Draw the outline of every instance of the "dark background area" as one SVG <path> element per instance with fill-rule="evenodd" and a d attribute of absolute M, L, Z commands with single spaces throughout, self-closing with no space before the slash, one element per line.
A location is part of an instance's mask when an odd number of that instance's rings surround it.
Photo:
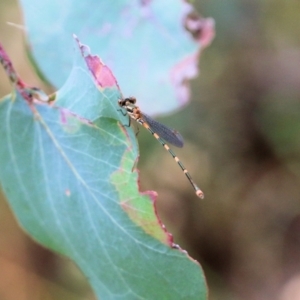
<path fill-rule="evenodd" d="M 283 1 L 277 0 L 239 0 L 197 0 L 193 3 L 204 17 L 213 17 L 216 22 L 216 36 L 211 46 L 202 53 L 200 63 L 200 76 L 191 82 L 192 98 L 189 105 L 172 115 L 158 119 L 162 122 L 178 129 L 185 139 L 185 148 L 175 150 L 205 194 L 205 200 L 199 200 L 173 159 L 147 132 L 141 129 L 138 137 L 141 151 L 140 165 L 142 189 L 153 189 L 159 193 L 158 207 L 161 218 L 178 243 L 202 264 L 207 277 L 211 300 L 296 300 L 300 299 L 300 85 L 300 2 L 296 0 Z M 0 300 L 47 299 L 94 299 L 88 284 L 72 262 L 51 253 L 34 243 L 18 226 L 3 196 L 1 196 L 0 207 Z M 30 85 L 44 87 L 31 68 L 25 51 L 23 30 L 7 25 L 7 21 L 22 25 L 22 17 L 16 1 L 0 0 L 0 39 L 21 77 Z M 0 68 L 0 98 L 10 92 L 11 88 L 2 68 Z"/>

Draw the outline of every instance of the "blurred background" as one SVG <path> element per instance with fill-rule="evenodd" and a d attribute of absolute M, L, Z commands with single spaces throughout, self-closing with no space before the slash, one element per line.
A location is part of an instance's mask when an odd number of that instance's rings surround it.
<path fill-rule="evenodd" d="M 175 151 L 206 195 L 204 200 L 199 200 L 175 162 L 165 150 L 145 130 L 140 130 L 139 137 L 141 156 L 139 164 L 142 188 L 156 190 L 159 194 L 158 207 L 161 218 L 178 243 L 202 264 L 209 285 L 210 300 L 300 300 L 300 37 L 300 0 L 258 0 L 195 0 L 194 4 L 201 16 L 214 18 L 216 22 L 216 36 L 212 44 L 200 56 L 200 76 L 191 82 L 192 98 L 189 105 L 172 115 L 158 118 L 161 122 L 179 130 L 185 139 L 185 147 Z M 20 229 L 1 193 L 0 198 L 0 300 L 71 299 L 94 299 L 93 294 L 84 278 L 73 263 L 48 251 L 36 244 Z M 31 67 L 25 51 L 23 30 L 10 26 L 6 22 L 22 24 L 22 16 L 16 0 L 0 0 L 0 40 L 8 53 L 21 77 L 29 84 L 49 90 L 37 77 Z M 0 68 L 0 98 L 9 93 L 11 88 L 2 68 Z"/>

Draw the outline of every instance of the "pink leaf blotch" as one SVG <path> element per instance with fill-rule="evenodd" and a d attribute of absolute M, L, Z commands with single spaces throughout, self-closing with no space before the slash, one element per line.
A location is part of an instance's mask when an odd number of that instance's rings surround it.
<path fill-rule="evenodd" d="M 182 105 L 186 103 L 190 97 L 190 90 L 188 80 L 195 78 L 198 74 L 198 63 L 201 52 L 205 47 L 209 46 L 213 39 L 215 35 L 215 24 L 213 18 L 201 18 L 190 11 L 185 20 L 185 27 L 190 31 L 194 38 L 200 45 L 201 47 L 199 51 L 192 53 L 192 54 L 176 64 L 170 71 L 170 77 L 172 82 L 176 89 L 178 97 Z"/>
<path fill-rule="evenodd" d="M 103 88 L 116 87 L 119 89 L 119 87 L 116 79 L 111 71 L 108 66 L 105 65 L 97 55 L 91 55 L 88 47 L 80 43 L 80 42 L 76 36 L 74 36 L 74 37 L 78 44 L 80 48 L 82 55 L 84 58 L 89 69 L 93 75 L 98 85 Z"/>

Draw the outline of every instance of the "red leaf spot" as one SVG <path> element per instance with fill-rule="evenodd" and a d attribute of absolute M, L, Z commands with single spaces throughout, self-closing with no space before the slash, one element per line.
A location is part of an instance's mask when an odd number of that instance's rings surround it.
<path fill-rule="evenodd" d="M 85 57 L 86 62 L 89 68 L 97 82 L 101 87 L 111 87 L 118 86 L 117 82 L 114 76 L 109 68 L 101 62 L 100 58 L 96 56 L 89 55 Z"/>
<path fill-rule="evenodd" d="M 215 23 L 213 19 L 211 18 L 200 18 L 192 16 L 190 16 L 186 21 L 186 26 L 189 31 L 192 32 L 193 36 L 200 42 L 202 49 L 210 45 L 215 35 Z"/>

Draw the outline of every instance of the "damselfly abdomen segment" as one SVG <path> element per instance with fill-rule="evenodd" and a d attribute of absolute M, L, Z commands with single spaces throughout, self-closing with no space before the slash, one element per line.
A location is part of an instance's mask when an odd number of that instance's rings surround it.
<path fill-rule="evenodd" d="M 154 120 L 149 116 L 141 112 L 139 108 L 136 104 L 136 99 L 132 97 L 119 100 L 119 105 L 128 112 L 129 117 L 147 129 L 160 143 L 172 156 L 177 163 L 180 167 L 193 187 L 197 196 L 203 199 L 204 195 L 200 188 L 195 184 L 190 174 L 176 155 L 170 148 L 166 143 L 167 142 L 177 147 L 183 147 L 183 139 L 179 132 L 175 130 L 171 129 L 164 125 Z"/>

